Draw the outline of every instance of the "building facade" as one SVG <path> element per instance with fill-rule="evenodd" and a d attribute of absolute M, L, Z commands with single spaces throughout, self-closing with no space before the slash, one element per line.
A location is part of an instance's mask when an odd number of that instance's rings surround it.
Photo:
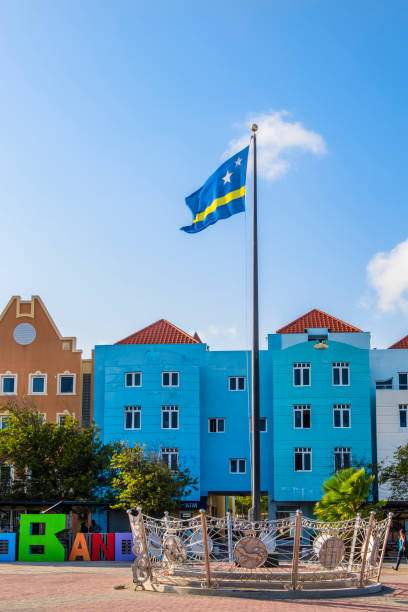
<path fill-rule="evenodd" d="M 374 429 L 376 436 L 376 458 L 379 465 L 385 465 L 392 462 L 393 455 L 397 448 L 408 443 L 408 335 L 384 350 L 373 350 L 370 357 L 371 363 L 371 374 L 372 402 L 375 407 L 376 420 Z M 384 485 L 380 485 L 378 492 L 380 499 L 387 499 L 391 505 L 401 500 L 393 500 L 390 489 Z"/>
<path fill-rule="evenodd" d="M 131 444 L 138 441 L 157 454 L 171 466 L 188 467 L 198 482 L 198 489 L 185 500 L 194 507 L 207 505 L 220 514 L 226 511 L 231 498 L 251 494 L 250 379 L 250 353 L 246 351 L 212 351 L 196 337 L 186 334 L 164 319 L 111 346 L 96 346 L 94 356 L 95 385 L 94 390 L 95 421 L 101 429 L 104 440 L 124 440 Z M 260 353 L 261 441 L 261 491 L 269 499 L 269 515 L 289 513 L 299 507 L 310 513 L 312 504 L 320 499 L 322 482 L 337 469 L 351 465 L 371 465 L 372 459 L 370 388 L 370 335 L 321 311 L 315 310 L 268 336 L 268 348 Z"/>
<path fill-rule="evenodd" d="M 62 422 L 68 413 L 82 422 L 84 414 L 84 424 L 89 424 L 91 417 L 92 360 L 81 360 L 82 351 L 76 348 L 76 337 L 62 337 L 39 295 L 23 302 L 19 296 L 13 296 L 0 316 L 0 427 L 4 426 L 7 420 L 7 411 L 5 406 L 8 401 L 22 401 L 37 408 L 47 421 Z"/>

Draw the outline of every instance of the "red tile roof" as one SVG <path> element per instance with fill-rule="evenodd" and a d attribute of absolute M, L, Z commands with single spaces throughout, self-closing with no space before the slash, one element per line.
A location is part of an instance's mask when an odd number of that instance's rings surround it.
<path fill-rule="evenodd" d="M 116 344 L 124 344 L 128 345 L 135 344 L 191 344 L 200 343 L 200 340 L 186 333 L 171 323 L 164 319 L 161 319 L 156 322 L 129 336 L 115 343 Z"/>
<path fill-rule="evenodd" d="M 389 349 L 408 349 L 408 335 L 407 335 L 389 347 Z"/>
<path fill-rule="evenodd" d="M 317 309 L 313 309 L 297 319 L 283 327 L 278 329 L 276 333 L 286 334 L 291 333 L 305 333 L 305 330 L 309 328 L 328 328 L 329 332 L 335 333 L 342 332 L 360 332 L 363 331 L 335 317 Z"/>

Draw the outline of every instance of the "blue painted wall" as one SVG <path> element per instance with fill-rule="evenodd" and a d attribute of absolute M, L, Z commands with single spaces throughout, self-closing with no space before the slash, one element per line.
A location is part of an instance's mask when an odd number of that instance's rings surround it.
<path fill-rule="evenodd" d="M 188 467 L 193 477 L 200 479 L 200 364 L 206 351 L 205 345 L 120 345 L 95 347 L 94 360 L 95 369 L 94 384 L 94 420 L 101 430 L 103 441 L 127 441 L 132 446 L 136 441 L 146 445 L 146 450 L 159 453 L 161 447 L 177 447 L 179 451 L 179 463 L 181 468 Z M 161 428 L 161 405 L 179 405 L 179 430 L 174 430 Z M 141 430 L 124 430 L 124 406 L 141 406 Z M 162 371 L 179 371 L 179 388 L 162 387 Z M 130 388 L 125 387 L 125 372 L 142 371 L 142 387 Z M 197 499 L 197 493 L 192 492 L 188 499 Z"/>
<path fill-rule="evenodd" d="M 274 444 L 275 483 L 274 495 L 275 501 L 315 501 L 321 498 L 321 484 L 334 470 L 334 447 L 351 447 L 353 463 L 372 463 L 371 433 L 369 351 L 369 334 L 351 334 L 328 334 L 327 349 L 318 351 L 314 347 L 315 341 L 308 341 L 308 334 L 269 335 L 269 346 L 272 353 L 274 401 L 273 417 L 275 433 Z M 312 472 L 294 472 L 294 447 L 310 447 L 312 451 Z M 293 404 L 311 404 L 311 429 L 294 429 Z M 335 428 L 333 424 L 333 404 L 351 404 L 351 428 Z M 334 386 L 332 380 L 332 362 L 348 362 L 350 366 L 350 386 Z M 293 383 L 293 365 L 297 362 L 311 363 L 311 385 L 295 387 Z M 350 340 L 351 344 L 344 342 Z"/>
<path fill-rule="evenodd" d="M 249 492 L 251 487 L 250 460 L 250 353 L 243 351 L 209 351 L 204 344 L 191 345 L 130 345 L 96 346 L 94 357 L 94 419 L 102 432 L 103 440 L 124 440 L 132 444 L 136 441 L 146 445 L 146 449 L 159 452 L 161 446 L 179 448 L 180 466 L 189 468 L 193 476 L 199 479 L 199 491 L 191 493 L 188 499 L 195 500 L 210 493 L 240 494 Z M 321 351 L 314 349 L 306 334 L 268 335 L 268 349 L 260 354 L 261 404 L 260 416 L 267 418 L 267 431 L 261 434 L 261 489 L 279 502 L 308 502 L 320 499 L 322 482 L 334 471 L 334 446 L 352 447 L 353 462 L 372 463 L 370 401 L 369 333 L 350 333 L 346 334 L 328 334 L 329 349 Z M 294 450 L 296 446 L 312 446 L 312 473 L 294 472 Z M 293 404 L 312 404 L 312 426 L 310 430 L 294 429 Z M 333 428 L 333 407 L 334 403 L 349 403 L 351 407 L 351 429 Z M 349 387 L 332 386 L 332 363 L 336 361 L 348 361 L 351 370 Z M 311 362 L 311 387 L 293 387 L 293 362 Z M 161 430 L 161 405 L 179 405 L 179 430 Z M 141 405 L 141 430 L 124 430 L 124 407 L 128 405 Z M 176 388 L 163 388 L 161 382 L 162 371 L 179 371 L 181 384 Z M 141 388 L 125 388 L 125 373 L 129 371 L 141 371 L 143 378 Z M 229 463 L 230 458 L 243 458 L 247 460 L 246 474 L 230 474 Z M 225 433 L 209 433 L 208 420 L 214 417 L 225 417 Z M 229 391 L 229 376 L 246 376 L 246 391 Z"/>

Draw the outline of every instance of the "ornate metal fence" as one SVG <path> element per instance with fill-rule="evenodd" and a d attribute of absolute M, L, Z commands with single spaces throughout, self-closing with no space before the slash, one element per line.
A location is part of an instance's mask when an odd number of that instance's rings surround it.
<path fill-rule="evenodd" d="M 377 522 L 373 512 L 366 521 L 359 516 L 354 520 L 339 522 L 323 522 L 304 517 L 300 511 L 290 518 L 255 522 L 233 517 L 229 514 L 221 518 L 206 516 L 203 510 L 196 518 L 183 520 L 170 518 L 167 512 L 162 520 L 143 515 L 140 509 L 128 512 L 134 542 L 133 551 L 136 557 L 132 567 L 134 583 L 141 586 L 148 581 L 153 584 L 216 588 L 291 589 L 335 588 L 368 585 L 379 581 L 392 516 Z"/>

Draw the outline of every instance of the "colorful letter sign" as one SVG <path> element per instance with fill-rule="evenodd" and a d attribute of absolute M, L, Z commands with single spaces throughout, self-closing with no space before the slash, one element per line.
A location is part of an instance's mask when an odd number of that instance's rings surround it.
<path fill-rule="evenodd" d="M 65 551 L 63 546 L 56 537 L 56 533 L 64 530 L 66 526 L 66 517 L 62 514 L 20 514 L 19 557 L 19 561 L 64 561 Z M 32 535 L 33 530 L 32 526 L 39 523 L 45 526 L 44 535 Z"/>

